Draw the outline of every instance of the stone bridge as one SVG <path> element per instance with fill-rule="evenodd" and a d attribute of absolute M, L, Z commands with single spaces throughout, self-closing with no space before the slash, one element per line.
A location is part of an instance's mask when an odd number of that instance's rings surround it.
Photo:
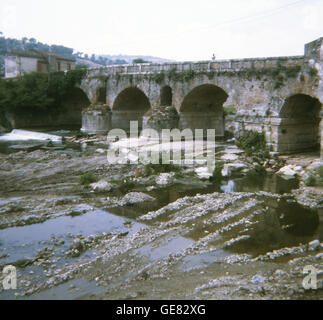
<path fill-rule="evenodd" d="M 129 121 L 138 120 L 141 128 L 151 127 L 157 129 L 168 128 L 215 129 L 217 137 L 224 137 L 226 130 L 236 135 L 245 130 L 265 131 L 266 138 L 273 151 L 284 153 L 291 153 L 318 148 L 322 143 L 323 136 L 320 124 L 322 113 L 323 91 L 323 37 L 305 45 L 305 54 L 301 56 L 196 62 L 112 66 L 98 69 L 90 69 L 79 88 L 80 94 L 79 100 L 83 102 L 82 131 L 90 133 L 105 133 L 114 128 L 129 130 Z M 226 106 L 234 106 L 237 112 L 234 116 L 225 116 L 224 110 Z"/>

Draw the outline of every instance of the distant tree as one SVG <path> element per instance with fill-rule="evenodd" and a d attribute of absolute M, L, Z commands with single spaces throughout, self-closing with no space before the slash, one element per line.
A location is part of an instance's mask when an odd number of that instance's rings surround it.
<path fill-rule="evenodd" d="M 73 55 L 76 56 L 78 58 L 82 58 L 83 54 L 83 53 L 78 51 L 76 54 Z"/>
<path fill-rule="evenodd" d="M 150 62 L 144 60 L 140 58 L 136 58 L 138 59 L 134 59 L 132 62 L 133 64 L 137 64 L 148 63 Z"/>
<path fill-rule="evenodd" d="M 36 44 L 37 42 L 38 41 L 34 38 L 30 38 L 29 41 L 31 44 Z"/>
<path fill-rule="evenodd" d="M 51 48 L 52 52 L 71 58 L 73 57 L 73 53 L 74 49 L 59 45 L 52 45 Z"/>

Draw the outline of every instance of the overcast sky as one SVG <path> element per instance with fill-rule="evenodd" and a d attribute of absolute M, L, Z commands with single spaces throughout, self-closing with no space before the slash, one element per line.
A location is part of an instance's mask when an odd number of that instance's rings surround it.
<path fill-rule="evenodd" d="M 85 53 L 111 54 L 151 55 L 181 61 L 186 60 L 209 60 L 214 52 L 218 59 L 294 55 L 303 55 L 304 44 L 323 36 L 323 0 L 317 0 L 141 0 L 57 0 L 53 1 L 43 0 L 0 0 L 0 29 L 6 37 L 34 37 L 39 41 L 51 44 L 61 44 Z"/>

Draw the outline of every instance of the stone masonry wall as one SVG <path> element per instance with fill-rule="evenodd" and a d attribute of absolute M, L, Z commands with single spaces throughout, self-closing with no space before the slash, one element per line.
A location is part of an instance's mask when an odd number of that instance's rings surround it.
<path fill-rule="evenodd" d="M 323 139 L 319 125 L 319 116 L 310 121 L 303 121 L 299 119 L 285 120 L 280 114 L 285 103 L 288 98 L 297 95 L 309 96 L 318 99 L 322 104 L 323 98 L 323 37 L 305 46 L 305 56 L 208 61 L 194 63 L 190 62 L 158 64 L 145 64 L 114 66 L 97 69 L 89 69 L 87 78 L 83 82 L 81 87 L 87 95 L 92 103 L 97 102 L 98 92 L 103 86 L 106 91 L 106 103 L 111 109 L 111 118 L 119 119 L 116 123 L 127 121 L 128 116 L 120 120 L 120 112 L 114 110 L 115 101 L 122 91 L 128 88 L 136 88 L 148 98 L 152 109 L 160 108 L 161 94 L 163 87 L 170 87 L 172 96 L 172 106 L 176 108 L 179 115 L 179 127 L 186 126 L 195 128 L 203 124 L 217 129 L 218 134 L 223 136 L 225 123 L 223 119 L 217 118 L 205 111 L 199 110 L 198 98 L 193 114 L 185 113 L 182 109 L 183 101 L 192 90 L 201 86 L 210 85 L 223 90 L 228 97 L 224 105 L 234 105 L 238 111 L 234 121 L 230 118 L 230 124 L 227 128 L 233 129 L 235 135 L 239 135 L 243 130 L 251 130 L 264 131 L 268 143 L 274 151 L 285 153 L 296 152 L 307 146 L 311 147 Z M 129 110 L 129 114 L 135 114 L 137 110 Z M 297 126 L 303 129 L 297 131 Z M 112 121 L 109 126 L 114 126 Z M 143 118 L 141 113 L 139 119 Z"/>

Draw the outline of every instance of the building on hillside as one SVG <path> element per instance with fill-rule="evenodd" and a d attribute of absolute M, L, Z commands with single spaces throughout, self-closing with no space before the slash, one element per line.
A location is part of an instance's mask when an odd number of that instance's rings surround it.
<path fill-rule="evenodd" d="M 66 57 L 55 53 L 33 49 L 26 51 L 12 51 L 6 55 L 5 60 L 5 78 L 12 78 L 16 77 L 21 76 L 26 73 L 33 72 L 48 72 L 63 71 L 67 71 L 75 69 L 75 60 Z"/>

